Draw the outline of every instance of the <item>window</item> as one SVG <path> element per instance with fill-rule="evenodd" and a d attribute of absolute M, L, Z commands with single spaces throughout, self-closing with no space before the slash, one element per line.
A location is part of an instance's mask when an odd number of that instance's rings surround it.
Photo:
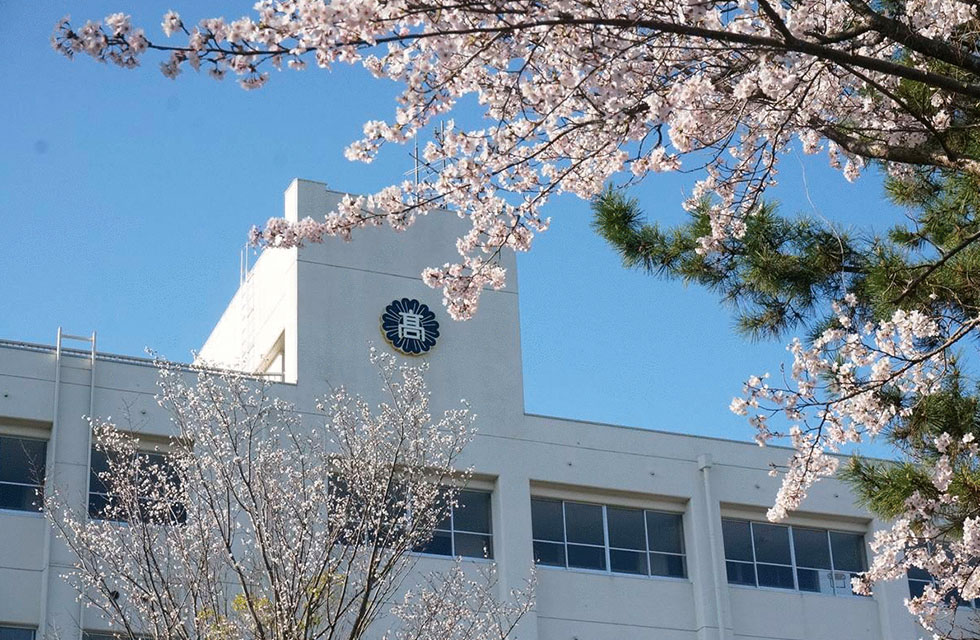
<path fill-rule="evenodd" d="M 169 513 L 157 509 L 154 499 L 150 494 L 152 485 L 165 483 L 168 489 L 179 487 L 179 478 L 175 475 L 164 453 L 140 452 L 135 477 L 123 479 L 127 485 L 131 482 L 136 484 L 140 493 L 137 497 L 138 520 L 143 521 L 178 522 L 183 523 L 186 519 L 186 513 L 183 505 L 178 502 L 171 503 Z M 90 460 L 89 513 L 92 518 L 122 521 L 128 520 L 130 506 L 124 504 L 119 495 L 114 494 L 111 486 L 104 481 L 110 470 L 109 453 L 92 448 Z M 128 468 L 121 459 L 117 464 Z"/>
<path fill-rule="evenodd" d="M 342 545 L 350 545 L 359 542 L 365 544 L 376 544 L 382 547 L 387 547 L 403 536 L 409 517 L 409 511 L 404 486 L 393 482 L 384 494 L 366 489 L 366 485 L 355 485 L 356 490 L 352 492 L 347 479 L 340 475 L 334 475 L 329 478 L 328 487 L 333 526 L 340 528 L 338 540 Z"/>
<path fill-rule="evenodd" d="M 42 440 L 7 436 L 0 436 L 0 508 L 24 511 L 40 511 L 42 507 L 43 485 L 45 474 L 46 452 L 46 442 Z M 7 640 L 5 636 L 0 640 Z"/>
<path fill-rule="evenodd" d="M 915 567 L 910 567 L 907 572 L 909 591 L 911 597 L 918 597 L 923 595 L 926 586 L 934 582 L 933 578 L 930 573 L 922 569 Z M 962 598 L 957 591 L 956 595 L 959 606 L 970 607 L 976 609 L 980 609 L 980 598 L 975 599 L 968 601 Z"/>
<path fill-rule="evenodd" d="M 922 595 L 926 586 L 932 583 L 932 577 L 927 571 L 913 567 L 908 569 L 908 580 L 910 595 L 912 597 L 918 597 Z"/>
<path fill-rule="evenodd" d="M 558 500 L 532 498 L 532 532 L 535 563 L 540 565 L 595 570 L 615 573 L 653 576 L 686 577 L 686 565 L 683 544 L 683 533 L 680 514 Z"/>
<path fill-rule="evenodd" d="M 734 584 L 840 595 L 853 595 L 850 578 L 866 569 L 863 535 L 820 529 L 727 519 L 722 519 L 723 534 L 728 582 Z"/>
<path fill-rule="evenodd" d="M 0 640 L 34 640 L 35 634 L 35 630 L 31 628 L 10 627 L 0 626 Z"/>
<path fill-rule="evenodd" d="M 437 526 L 433 536 L 426 544 L 415 549 L 417 552 L 455 557 L 460 556 L 474 558 L 493 558 L 491 515 L 491 493 L 486 491 L 462 490 L 457 493 L 456 504 L 446 518 Z"/>

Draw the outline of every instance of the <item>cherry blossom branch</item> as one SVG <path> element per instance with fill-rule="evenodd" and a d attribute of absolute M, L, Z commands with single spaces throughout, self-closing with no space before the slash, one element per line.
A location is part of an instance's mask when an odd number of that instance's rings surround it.
<path fill-rule="evenodd" d="M 797 137 L 808 154 L 818 152 L 823 139 L 832 164 L 856 179 L 867 159 L 920 164 L 978 172 L 980 159 L 947 143 L 943 131 L 957 126 L 954 102 L 980 97 L 958 28 L 971 18 L 955 0 L 944 0 L 936 16 L 922 17 L 909 2 L 909 29 L 898 29 L 891 14 L 872 20 L 844 2 L 842 11 L 761 3 L 757 8 L 685 1 L 680 8 L 660 0 L 644 0 L 643 6 L 578 4 L 397 2 L 352 15 L 346 4 L 300 0 L 288 4 L 259 3 L 257 17 L 230 22 L 211 18 L 190 29 L 171 11 L 162 22 L 165 34 L 184 33 L 184 47 L 152 42 L 121 13 L 76 29 L 62 21 L 53 44 L 66 56 L 81 53 L 129 67 L 151 48 L 171 54 L 162 71 L 173 78 L 187 65 L 197 69 L 204 63 L 215 77 L 236 73 L 245 88 L 258 88 L 268 80 L 267 64 L 302 69 L 310 55 L 324 68 L 335 62 L 359 62 L 373 73 L 405 84 L 393 122 L 367 122 L 364 138 L 347 148 L 348 159 L 369 162 L 386 143 L 412 140 L 467 93 L 482 96 L 492 128 L 457 133 L 426 148 L 427 159 L 438 157 L 442 165 L 423 181 L 392 186 L 361 201 L 350 199 L 319 221 L 270 221 L 252 240 L 282 248 L 335 235 L 348 239 L 355 229 L 385 221 L 400 231 L 436 206 L 458 211 L 472 221 L 472 231 L 458 242 L 461 262 L 426 272 L 428 284 L 441 287 L 451 317 L 464 319 L 475 313 L 482 289 L 502 287 L 505 275 L 497 263 L 502 249 L 528 250 L 534 234 L 548 227 L 539 212 L 553 195 L 567 191 L 588 199 L 624 168 L 635 182 L 656 171 L 698 171 L 702 175 L 685 206 L 713 197 L 711 232 L 699 249 L 706 255 L 718 250 L 724 237 L 738 238 L 761 195 L 776 181 L 779 151 Z M 937 115 L 917 113 L 897 91 L 902 81 L 920 82 L 936 91 Z M 871 88 L 883 98 L 870 111 L 863 96 Z M 945 67 L 919 62 L 922 51 L 932 51 Z M 650 150 L 643 147 L 653 131 L 659 143 Z M 682 167 L 682 158 L 693 158 L 696 167 Z"/>

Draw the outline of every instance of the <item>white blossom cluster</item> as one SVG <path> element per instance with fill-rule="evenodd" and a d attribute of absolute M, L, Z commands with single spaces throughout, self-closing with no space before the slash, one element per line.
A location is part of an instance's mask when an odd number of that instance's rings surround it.
<path fill-rule="evenodd" d="M 430 574 L 414 589 L 407 578 L 418 557 L 412 552 L 427 542 L 455 503 L 456 489 L 470 474 L 456 468 L 459 454 L 472 435 L 473 415 L 465 408 L 449 411 L 436 421 L 430 416 L 422 366 L 399 365 L 391 356 L 373 353 L 388 400 L 374 408 L 340 388 L 321 404 L 323 419 L 304 418 L 289 405 L 269 395 L 269 384 L 237 375 L 201 372 L 195 381 L 168 365 L 162 366 L 159 401 L 172 415 L 177 432 L 165 448 L 166 464 L 147 465 L 138 437 L 104 421 L 94 423 L 94 447 L 107 455 L 108 469 L 99 474 L 109 505 L 90 518 L 64 490 L 55 489 L 46 497 L 46 514 L 78 560 L 67 576 L 86 604 L 99 610 L 119 631 L 132 637 L 151 636 L 159 640 L 306 640 L 384 637 L 424 640 L 505 640 L 531 605 L 531 584 L 501 600 L 491 564 L 475 574 L 447 558 L 448 569 Z M 452 613 L 448 617 L 423 615 L 434 609 Z M 457 631 L 446 633 L 446 620 L 453 620 Z"/>
<path fill-rule="evenodd" d="M 944 433 L 932 443 L 942 455 L 936 463 L 931 481 L 936 491 L 932 497 L 917 491 L 907 500 L 905 513 L 887 529 L 876 533 L 871 545 L 875 555 L 869 571 L 853 580 L 855 592 L 869 594 L 875 581 L 904 578 L 907 571 L 916 569 L 926 572 L 933 580 L 924 587 L 922 595 L 908 599 L 905 604 L 926 628 L 934 631 L 934 637 L 962 639 L 976 636 L 969 616 L 957 615 L 957 610 L 967 602 L 980 597 L 980 515 L 965 518 L 959 531 L 943 517 L 945 508 L 956 503 L 958 497 L 949 490 L 954 468 L 975 475 L 980 469 L 978 462 L 980 451 L 971 433 L 955 441 L 948 433 Z"/>
<path fill-rule="evenodd" d="M 934 313 L 898 310 L 886 322 L 859 322 L 856 317 L 856 298 L 850 293 L 842 302 L 833 304 L 837 322 L 818 336 L 809 348 L 796 338 L 787 348 L 793 357 L 792 367 L 779 388 L 768 383 L 768 376 L 753 376 L 746 382 L 743 397 L 735 397 L 730 407 L 736 414 L 747 415 L 757 430 L 756 441 L 763 446 L 775 438 L 789 437 L 795 451 L 786 469 L 773 468 L 772 475 L 783 475 L 782 483 L 768 518 L 779 521 L 803 502 L 810 487 L 821 478 L 833 475 L 838 470 L 838 453 L 846 445 L 874 440 L 897 419 L 910 417 L 916 403 L 940 391 L 954 366 L 950 359 L 950 347 L 973 333 L 980 319 L 962 321 Z M 903 578 L 911 567 L 924 570 L 934 578 L 922 596 L 910 599 L 907 606 L 936 637 L 955 638 L 963 629 L 955 620 L 960 598 L 980 598 L 980 574 L 974 575 L 980 563 L 980 518 L 969 518 L 960 536 L 943 516 L 943 509 L 958 499 L 949 489 L 955 468 L 980 471 L 977 445 L 970 434 L 955 443 L 949 433 L 943 433 L 933 445 L 941 455 L 935 463 L 926 465 L 936 496 L 916 493 L 907 503 L 903 514 L 885 531 L 878 532 L 871 547 L 875 553 L 870 570 L 854 581 L 856 591 L 869 594 L 875 581 Z M 782 418 L 791 426 L 784 432 L 772 427 L 772 420 Z"/>
<path fill-rule="evenodd" d="M 701 176 L 684 205 L 689 207 L 709 196 L 713 202 L 711 233 L 702 239 L 701 252 L 715 251 L 726 237 L 739 237 L 762 192 L 776 181 L 779 155 L 795 138 L 807 154 L 823 150 L 848 179 L 856 179 L 868 159 L 884 159 L 896 173 L 907 163 L 976 170 L 978 160 L 935 148 L 952 119 L 956 99 L 980 99 L 980 86 L 963 77 L 980 73 L 980 60 L 966 41 L 976 18 L 975 5 L 957 0 L 912 0 L 880 7 L 853 0 L 803 0 L 791 3 L 736 0 L 652 0 L 452 2 L 437 0 L 260 0 L 253 15 L 232 21 L 209 17 L 192 26 L 172 11 L 161 22 L 164 35 L 181 37 L 179 44 L 153 44 L 120 13 L 75 29 L 66 18 L 55 30 L 54 47 L 68 56 L 80 53 L 125 66 L 134 66 L 148 47 L 167 52 L 162 72 L 172 78 L 188 66 L 220 78 L 232 72 L 247 89 L 263 86 L 271 68 L 305 69 L 309 59 L 322 68 L 353 62 L 404 87 L 391 120 L 366 122 L 363 138 L 347 147 L 347 158 L 369 163 L 384 144 L 416 140 L 427 126 L 444 118 L 466 95 L 477 98 L 487 122 L 483 128 L 459 129 L 452 123 L 424 147 L 424 160 L 432 170 L 417 183 L 408 180 L 365 198 L 351 199 L 325 217 L 290 225 L 272 219 L 252 239 L 274 246 L 292 246 L 386 222 L 399 230 L 438 206 L 454 211 L 471 222 L 471 231 L 458 241 L 460 261 L 426 271 L 425 281 L 444 290 L 444 301 L 454 319 L 473 315 L 484 287 L 502 287 L 506 275 L 497 262 L 501 250 L 525 251 L 549 222 L 540 212 L 553 195 L 566 192 L 591 199 L 620 171 L 635 181 L 657 171 L 699 170 Z M 895 90 L 907 79 L 928 86 L 936 115 L 924 118 L 911 112 Z M 945 76 L 933 62 L 938 59 L 953 69 Z"/>

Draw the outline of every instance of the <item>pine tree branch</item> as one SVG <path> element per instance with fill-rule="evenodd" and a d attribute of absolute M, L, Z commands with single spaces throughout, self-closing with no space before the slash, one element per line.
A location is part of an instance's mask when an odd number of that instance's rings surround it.
<path fill-rule="evenodd" d="M 933 273 L 944 265 L 952 258 L 975 242 L 980 238 L 980 230 L 967 237 L 959 244 L 948 252 L 943 255 L 940 259 L 933 263 L 921 274 L 909 283 L 898 297 L 891 302 L 896 305 L 903 301 L 913 290 Z"/>

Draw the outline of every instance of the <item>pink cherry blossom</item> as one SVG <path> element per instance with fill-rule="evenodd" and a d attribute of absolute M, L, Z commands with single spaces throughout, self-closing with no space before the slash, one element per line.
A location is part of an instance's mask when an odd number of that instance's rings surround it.
<path fill-rule="evenodd" d="M 482 290 L 498 285 L 500 274 L 486 266 L 506 250 L 526 251 L 549 223 L 541 212 L 553 196 L 566 192 L 591 199 L 616 175 L 639 181 L 655 171 L 700 170 L 688 207 L 705 197 L 713 198 L 711 233 L 702 239 L 701 252 L 713 253 L 727 237 L 744 234 L 746 218 L 778 176 L 780 153 L 796 139 L 807 154 L 824 150 L 849 181 L 859 177 L 868 159 L 882 159 L 896 176 L 905 162 L 980 172 L 977 158 L 931 151 L 959 101 L 980 99 L 980 85 L 965 83 L 955 70 L 944 76 L 930 61 L 930 55 L 969 74 L 980 71 L 972 51 L 957 39 L 963 25 L 976 18 L 975 6 L 955 0 L 917 0 L 879 14 L 869 5 L 842 0 L 808 0 L 792 4 L 604 0 L 599 3 L 564 0 L 542 3 L 350 2 L 346 0 L 260 0 L 253 15 L 230 22 L 208 17 L 189 29 L 177 12 L 167 12 L 160 26 L 167 37 L 184 34 L 187 41 L 146 45 L 171 51 L 160 70 L 173 79 L 186 64 L 218 78 L 232 72 L 246 90 L 264 86 L 271 77 L 266 69 L 303 69 L 309 61 L 324 69 L 341 62 L 362 65 L 374 75 L 399 82 L 404 88 L 390 119 L 365 123 L 363 138 L 346 148 L 348 159 L 369 163 L 385 144 L 415 141 L 467 96 L 476 97 L 490 125 L 467 131 L 450 125 L 425 146 L 427 169 L 417 184 L 393 185 L 372 196 L 366 207 L 346 207 L 289 232 L 280 224 L 252 237 L 259 242 L 284 247 L 337 235 L 346 238 L 359 227 L 385 222 L 401 230 L 427 212 L 443 207 L 469 219 L 473 231 L 457 246 L 461 260 L 426 279 L 442 289 L 451 315 L 464 319 L 476 311 Z M 67 56 L 82 52 L 101 60 L 132 67 L 148 47 L 127 40 L 128 17 L 117 14 L 75 30 L 67 19 L 57 25 L 54 46 Z M 940 112 L 928 123 L 910 113 L 892 91 L 907 79 L 925 84 Z M 895 61 L 905 52 L 908 65 Z"/>

